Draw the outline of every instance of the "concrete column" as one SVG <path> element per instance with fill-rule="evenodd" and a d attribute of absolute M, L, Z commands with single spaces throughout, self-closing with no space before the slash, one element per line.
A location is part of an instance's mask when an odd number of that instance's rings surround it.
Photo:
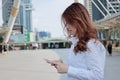
<path fill-rule="evenodd" d="M 50 48 L 50 43 L 48 43 L 48 48 Z"/>

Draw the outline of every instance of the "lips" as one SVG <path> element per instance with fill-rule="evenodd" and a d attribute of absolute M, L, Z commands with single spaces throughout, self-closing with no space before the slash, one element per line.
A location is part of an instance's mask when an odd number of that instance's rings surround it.
<path fill-rule="evenodd" d="M 67 31 L 71 31 L 73 30 L 69 30 Z"/>

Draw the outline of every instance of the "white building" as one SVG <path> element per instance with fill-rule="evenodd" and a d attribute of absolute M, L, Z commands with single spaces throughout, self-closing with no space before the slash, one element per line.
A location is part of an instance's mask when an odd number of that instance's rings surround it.
<path fill-rule="evenodd" d="M 84 0 L 84 4 L 88 11 L 92 19 L 92 1 L 90 0 Z"/>

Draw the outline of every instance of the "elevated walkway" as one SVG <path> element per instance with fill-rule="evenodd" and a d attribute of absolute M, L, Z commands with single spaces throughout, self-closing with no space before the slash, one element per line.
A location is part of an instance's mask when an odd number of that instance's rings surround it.
<path fill-rule="evenodd" d="M 95 24 L 96 26 L 97 24 L 98 29 L 107 29 L 118 26 L 119 28 L 120 26 L 119 27 L 120 23 L 120 12 L 117 13 L 110 16 L 106 16 L 105 18 L 94 22 Z"/>

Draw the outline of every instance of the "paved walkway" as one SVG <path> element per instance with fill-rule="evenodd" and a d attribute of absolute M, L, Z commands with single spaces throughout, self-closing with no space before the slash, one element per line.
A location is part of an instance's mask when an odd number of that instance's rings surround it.
<path fill-rule="evenodd" d="M 60 74 L 58 74 L 54 68 L 55 67 L 51 67 L 51 65 L 47 63 L 46 62 L 44 59 L 58 59 L 59 57 L 63 59 L 64 63 L 67 57 L 68 49 L 55 49 L 53 50 L 30 50 L 16 51 L 12 51 L 8 54 L 4 55 L 0 54 L 0 80 L 66 80 L 66 75 L 62 75 L 62 78 Z M 114 55 L 110 56 L 107 54 L 106 60 L 105 71 L 105 80 L 119 80 L 120 78 L 120 60 L 120 52 L 113 52 L 113 54 Z"/>
<path fill-rule="evenodd" d="M 56 71 L 53 66 L 52 68 L 51 65 L 47 63 L 46 62 L 44 59 L 57 59 L 59 58 L 57 54 L 54 51 L 50 50 L 28 50 L 24 51 L 13 51 L 8 54 L 7 53 L 6 55 L 0 54 L 0 80 L 59 80 L 60 76 Z"/>
<path fill-rule="evenodd" d="M 105 80 L 120 80 L 120 51 L 116 52 L 113 52 L 112 56 L 109 56 L 108 53 L 106 59 L 105 72 Z"/>

